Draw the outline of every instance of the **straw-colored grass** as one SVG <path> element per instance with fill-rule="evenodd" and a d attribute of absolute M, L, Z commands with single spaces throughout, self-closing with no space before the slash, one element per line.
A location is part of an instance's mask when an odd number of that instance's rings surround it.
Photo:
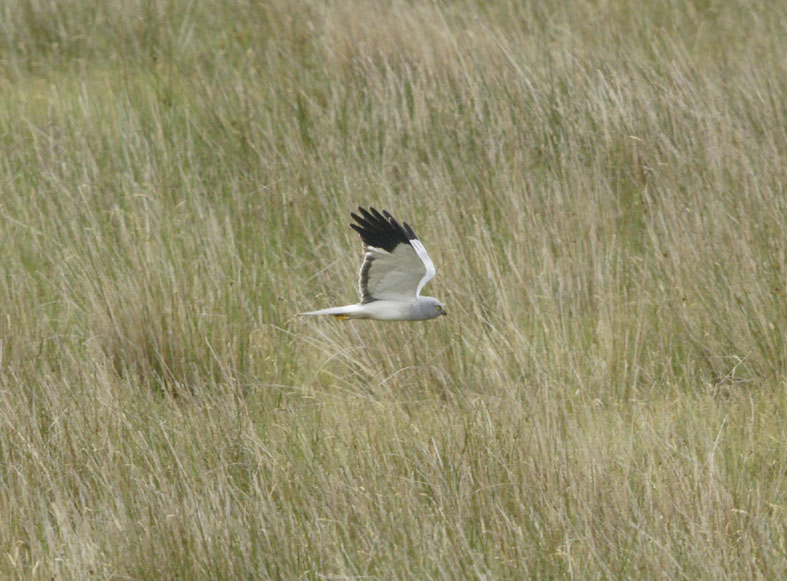
<path fill-rule="evenodd" d="M 787 10 L 783 2 L 404 2 L 246 0 L 66 2 L 9 0 L 0 14 L 0 577 L 26 579 L 361 578 L 397 579 L 542 578 L 787 578 L 787 50 Z M 416 324 L 300 319 L 298 311 L 353 302 L 362 249 L 347 214 L 359 204 L 386 208 L 415 227 L 439 269 L 426 292 L 447 302 L 450 317 Z"/>

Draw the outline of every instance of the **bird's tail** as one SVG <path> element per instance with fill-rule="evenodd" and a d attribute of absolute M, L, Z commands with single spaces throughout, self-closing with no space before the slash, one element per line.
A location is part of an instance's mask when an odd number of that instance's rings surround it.
<path fill-rule="evenodd" d="M 346 306 L 327 308 L 314 311 L 299 313 L 298 314 L 302 316 L 312 316 L 331 315 L 338 319 L 343 320 L 354 318 L 357 318 L 359 313 L 359 305 L 348 305 Z"/>

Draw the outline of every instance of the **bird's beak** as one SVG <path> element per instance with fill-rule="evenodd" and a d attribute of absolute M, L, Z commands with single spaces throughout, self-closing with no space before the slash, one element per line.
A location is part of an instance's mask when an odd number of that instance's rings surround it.
<path fill-rule="evenodd" d="M 445 308 L 443 308 L 440 312 L 442 316 L 447 316 L 448 313 L 447 312 Z"/>

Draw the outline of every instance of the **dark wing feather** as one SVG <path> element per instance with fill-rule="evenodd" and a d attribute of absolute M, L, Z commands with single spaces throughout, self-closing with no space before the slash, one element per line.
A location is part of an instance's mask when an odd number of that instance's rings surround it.
<path fill-rule="evenodd" d="M 391 253 L 400 243 L 409 244 L 410 240 L 418 238 L 410 226 L 405 222 L 401 226 L 388 211 L 384 210 L 382 214 L 372 207 L 367 210 L 359 206 L 360 217 L 354 213 L 350 214 L 357 224 L 352 223 L 349 225 L 360 234 L 365 245 L 386 250 Z"/>

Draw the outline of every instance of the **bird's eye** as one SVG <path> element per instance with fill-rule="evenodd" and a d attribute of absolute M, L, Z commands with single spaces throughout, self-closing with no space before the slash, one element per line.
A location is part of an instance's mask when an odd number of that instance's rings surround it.
<path fill-rule="evenodd" d="M 435 309 L 438 311 L 441 311 L 442 309 L 443 308 L 439 305 L 435 305 Z"/>

